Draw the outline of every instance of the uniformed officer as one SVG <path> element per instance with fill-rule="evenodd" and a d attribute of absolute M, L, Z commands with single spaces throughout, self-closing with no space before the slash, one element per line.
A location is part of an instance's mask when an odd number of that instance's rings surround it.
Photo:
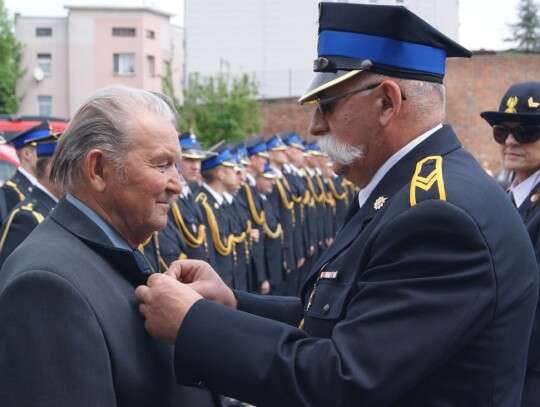
<path fill-rule="evenodd" d="M 270 294 L 277 295 L 283 295 L 285 292 L 285 280 L 282 265 L 282 255 L 283 233 L 276 209 L 266 197 L 271 194 L 275 183 L 276 175 L 269 164 L 265 164 L 262 170 L 255 175 L 255 188 L 257 195 L 260 199 L 265 222 L 261 225 L 264 235 L 264 253 L 264 259 L 270 286 Z"/>
<path fill-rule="evenodd" d="M 178 383 L 203 383 L 206 387 L 258 406 L 519 406 L 526 369 L 529 338 L 538 296 L 538 274 L 535 255 L 523 222 L 501 188 L 462 146 L 450 125 L 441 125 L 445 117 L 445 95 L 442 83 L 447 57 L 468 57 L 472 54 L 402 6 L 326 2 L 320 4 L 318 51 L 314 78 L 299 102 L 316 104 L 309 130 L 334 161 L 334 169 L 362 188 L 348 210 L 344 225 L 329 248 L 321 255 L 303 287 L 301 298 L 260 296 L 229 290 L 207 263 L 183 261 L 168 275 L 155 275 L 136 290 L 148 331 L 155 337 L 175 345 L 175 365 Z"/>
<path fill-rule="evenodd" d="M 15 148 L 20 164 L 13 176 L 2 185 L 5 196 L 7 211 L 11 211 L 15 205 L 22 201 L 29 195 L 37 181 L 36 176 L 37 171 L 36 166 L 37 160 L 36 143 L 26 143 L 27 140 L 50 135 L 52 131 L 49 121 L 46 120 L 35 126 L 15 135 L 10 138 L 6 138 L 7 143 L 11 144 Z"/>
<path fill-rule="evenodd" d="M 28 197 L 14 207 L 8 216 L 6 222 L 0 231 L 0 268 L 6 259 L 25 238 L 33 231 L 35 227 L 45 219 L 54 208 L 59 200 L 64 194 L 62 191 L 49 181 L 49 176 L 51 165 L 51 159 L 55 150 L 58 136 L 57 134 L 43 133 L 27 139 L 25 143 L 33 145 L 37 156 L 36 169 L 37 180 Z"/>
<path fill-rule="evenodd" d="M 511 85 L 502 98 L 498 111 L 485 111 L 480 114 L 489 124 L 492 128 L 494 140 L 499 144 L 505 169 L 514 173 L 514 179 L 509 189 L 509 194 L 526 226 L 536 253 L 537 262 L 540 270 L 540 209 L 538 205 L 540 196 L 540 82 L 522 82 Z M 537 309 L 530 342 L 528 361 L 523 394 L 522 406 L 540 406 L 540 304 Z"/>
<path fill-rule="evenodd" d="M 266 245 L 265 241 L 266 213 L 263 207 L 262 197 L 257 193 L 256 184 L 256 180 L 258 175 L 263 172 L 264 168 L 268 163 L 268 154 L 264 138 L 260 134 L 247 139 L 245 142 L 246 151 L 249 162 L 246 166 L 246 180 L 243 184 L 239 192 L 243 197 L 248 206 L 253 229 L 259 230 L 259 242 L 253 246 L 253 251 L 252 256 L 253 262 L 254 280 L 258 286 L 252 287 L 253 292 L 268 293 L 270 288 L 270 279 L 271 271 L 281 276 L 280 281 L 283 281 L 284 277 L 283 265 L 281 264 L 278 269 L 274 271 L 267 268 L 265 249 Z"/>
<path fill-rule="evenodd" d="M 192 132 L 186 132 L 179 135 L 179 141 L 182 151 L 182 159 L 180 163 L 180 173 L 183 180 L 181 193 L 169 212 L 169 216 L 180 233 L 185 243 L 185 253 L 187 258 L 205 260 L 215 265 L 214 253 L 214 249 L 207 233 L 202 208 L 196 201 L 199 188 L 201 161 L 205 155 L 196 135 Z"/>
<path fill-rule="evenodd" d="M 214 251 L 214 266 L 219 272 L 221 277 L 229 287 L 233 288 L 240 284 L 246 280 L 235 282 L 234 272 L 238 262 L 235 244 L 246 239 L 245 234 L 234 235 L 226 203 L 223 196 L 227 185 L 236 185 L 238 180 L 235 170 L 235 163 L 225 143 L 220 142 L 207 151 L 206 155 L 201 164 L 201 173 L 203 182 L 196 200 L 201 206 L 207 231 L 213 243 Z"/>

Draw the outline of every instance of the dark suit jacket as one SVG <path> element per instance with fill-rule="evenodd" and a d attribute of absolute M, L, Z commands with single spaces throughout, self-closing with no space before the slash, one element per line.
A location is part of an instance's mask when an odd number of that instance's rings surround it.
<path fill-rule="evenodd" d="M 262 406 L 517 406 L 520 401 L 527 359 L 528 342 L 538 295 L 538 273 L 533 249 L 523 223 L 502 190 L 461 146 L 450 127 L 445 126 L 413 149 L 386 174 L 361 209 L 355 213 L 315 265 L 303 289 L 302 301 L 291 298 L 266 298 L 237 292 L 240 312 L 203 300 L 197 301 L 187 314 L 179 331 L 175 351 L 175 365 L 179 382 L 186 383 L 201 380 L 215 391 Z M 317 277 L 321 275 L 310 309 L 304 313 Z M 417 163 L 424 159 L 418 178 L 414 176 Z M 304 330 L 295 328 L 303 314 Z M 330 273 L 324 276 L 319 273 L 323 267 Z"/>
<path fill-rule="evenodd" d="M 35 187 L 27 198 L 23 201 L 15 206 L 7 219 L 5 224 L 0 231 L 0 268 L 6 259 L 15 249 L 37 226 L 44 218 L 46 218 L 53 209 L 56 203 L 52 198 L 39 188 Z"/>
<path fill-rule="evenodd" d="M 11 211 L 15 206 L 29 196 L 33 189 L 33 185 L 29 179 L 19 171 L 17 170 L 13 176 L 7 181 L 1 187 L 4 192 L 5 196 L 7 211 Z M 20 194 L 21 194 L 25 197 L 21 199 Z M 11 185 L 14 184 L 15 188 Z"/>
<path fill-rule="evenodd" d="M 211 394 L 202 390 L 175 385 L 172 365 L 173 348 L 150 337 L 144 329 L 144 321 L 138 311 L 138 303 L 133 293 L 136 286 L 147 279 L 139 270 L 132 251 L 114 248 L 100 228 L 64 198 L 54 210 L 14 252 L 0 270 L 0 369 L 2 376 L 0 383 L 0 398 L 2 406 L 176 406 L 214 406 Z"/>
<path fill-rule="evenodd" d="M 531 336 L 526 377 L 523 396 L 523 406 L 540 406 L 540 302 L 537 306 L 535 319 Z M 540 183 L 532 191 L 528 198 L 522 204 L 522 205 L 517 209 L 525 224 L 535 250 L 537 263 L 540 271 L 540 207 L 538 206 L 540 194 Z"/>

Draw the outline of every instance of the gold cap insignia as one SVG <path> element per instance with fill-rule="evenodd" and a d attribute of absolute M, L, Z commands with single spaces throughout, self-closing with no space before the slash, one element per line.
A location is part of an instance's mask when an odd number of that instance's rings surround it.
<path fill-rule="evenodd" d="M 515 107 L 518 103 L 518 97 L 516 96 L 512 97 L 509 97 L 507 101 L 507 107 L 505 111 L 505 113 L 517 113 Z"/>
<path fill-rule="evenodd" d="M 536 109 L 540 106 L 540 102 L 534 102 L 533 98 L 532 96 L 528 98 L 528 107 L 532 109 Z"/>
<path fill-rule="evenodd" d="M 384 204 L 388 198 L 386 197 L 380 196 L 374 203 L 374 209 L 377 210 L 381 209 Z"/>

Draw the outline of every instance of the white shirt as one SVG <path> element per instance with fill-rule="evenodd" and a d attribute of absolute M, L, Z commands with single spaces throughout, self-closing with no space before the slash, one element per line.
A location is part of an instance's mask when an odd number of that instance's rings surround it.
<path fill-rule="evenodd" d="M 540 170 L 530 176 L 521 183 L 517 184 L 517 179 L 514 180 L 510 188 L 509 193 L 513 195 L 516 206 L 519 208 L 527 198 L 540 180 Z"/>
<path fill-rule="evenodd" d="M 220 206 L 222 205 L 224 199 L 223 196 L 211 188 L 208 184 L 204 183 L 203 182 L 203 187 L 206 188 L 209 193 L 213 196 Z"/>
<path fill-rule="evenodd" d="M 442 128 L 442 124 L 439 125 L 416 138 L 410 142 L 390 157 L 375 173 L 365 188 L 361 189 L 358 195 L 359 203 L 361 208 L 370 195 L 378 184 L 386 174 L 395 164 L 415 147 L 430 136 L 430 135 Z"/>
<path fill-rule="evenodd" d="M 18 166 L 17 171 L 18 171 L 22 174 L 30 181 L 32 185 L 36 185 L 38 182 L 36 178 L 28 172 L 22 168 Z"/>

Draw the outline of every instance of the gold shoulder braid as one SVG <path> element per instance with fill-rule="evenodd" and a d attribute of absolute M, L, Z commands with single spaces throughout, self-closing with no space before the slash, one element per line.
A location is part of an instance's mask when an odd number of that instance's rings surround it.
<path fill-rule="evenodd" d="M 344 189 L 344 192 L 340 194 L 338 193 L 332 180 L 330 177 L 326 177 L 327 182 L 330 190 L 333 196 L 336 200 L 347 200 L 347 193 Z"/>
<path fill-rule="evenodd" d="M 410 203 L 411 207 L 417 204 L 417 194 L 418 188 L 424 191 L 429 191 L 434 184 L 437 183 L 438 193 L 438 198 L 441 200 L 446 200 L 446 194 L 444 184 L 442 169 L 442 156 L 428 156 L 417 163 L 415 173 L 411 181 L 410 192 Z M 425 177 L 420 175 L 424 166 L 432 165 L 435 162 L 435 168 Z"/>
<path fill-rule="evenodd" d="M 264 223 L 263 228 L 265 235 L 266 236 L 271 239 L 277 239 L 278 237 L 282 239 L 283 241 L 283 232 L 282 227 L 280 223 L 278 223 L 275 231 L 272 231 L 267 224 L 268 223 Z"/>
<path fill-rule="evenodd" d="M 279 178 L 275 178 L 275 184 L 277 188 L 282 202 L 284 207 L 291 212 L 291 216 L 293 227 L 296 224 L 294 206 L 294 202 L 289 202 L 286 195 L 283 185 L 280 179 Z"/>
<path fill-rule="evenodd" d="M 315 189 L 314 191 L 314 186 L 310 176 L 305 172 L 304 171 L 304 176 L 308 184 L 308 188 L 309 188 L 311 195 L 315 201 L 315 202 L 319 203 L 323 202 L 324 199 L 325 201 L 325 196 L 323 191 L 320 195 L 317 195 Z"/>
<path fill-rule="evenodd" d="M 25 195 L 20 191 L 17 185 L 13 181 L 9 180 L 5 182 L 5 185 L 13 189 L 17 194 L 21 202 L 25 199 Z"/>
<path fill-rule="evenodd" d="M 196 201 L 201 203 L 206 214 L 215 248 L 218 253 L 223 256 L 228 256 L 233 250 L 235 244 L 234 241 L 234 237 L 231 233 L 227 236 L 225 245 L 221 240 L 218 224 L 212 209 L 207 202 L 207 198 L 205 194 L 201 192 L 197 197 Z M 245 232 L 244 237 L 245 239 Z"/>
<path fill-rule="evenodd" d="M 20 208 L 13 211 L 10 215 L 5 225 L 4 232 L 0 240 L 0 252 L 2 251 L 11 225 L 16 215 L 21 211 L 30 212 L 36 220 L 38 224 L 42 222 L 45 218 L 38 212 L 34 211 L 34 206 L 31 202 L 26 205 L 21 206 Z"/>
<path fill-rule="evenodd" d="M 192 235 L 186 226 L 180 211 L 176 202 L 174 202 L 172 206 L 172 211 L 174 220 L 177 227 L 182 234 L 186 242 L 190 247 L 194 248 L 198 247 L 205 242 L 206 235 L 205 230 L 205 225 L 199 225 L 197 231 L 197 236 Z"/>
<path fill-rule="evenodd" d="M 247 201 L 250 212 L 251 215 L 254 221 L 257 225 L 263 225 L 265 222 L 265 214 L 264 210 L 261 210 L 260 214 L 258 213 L 256 209 L 251 191 L 251 189 L 247 183 L 243 183 L 243 187 L 244 187 L 246 193 Z"/>

